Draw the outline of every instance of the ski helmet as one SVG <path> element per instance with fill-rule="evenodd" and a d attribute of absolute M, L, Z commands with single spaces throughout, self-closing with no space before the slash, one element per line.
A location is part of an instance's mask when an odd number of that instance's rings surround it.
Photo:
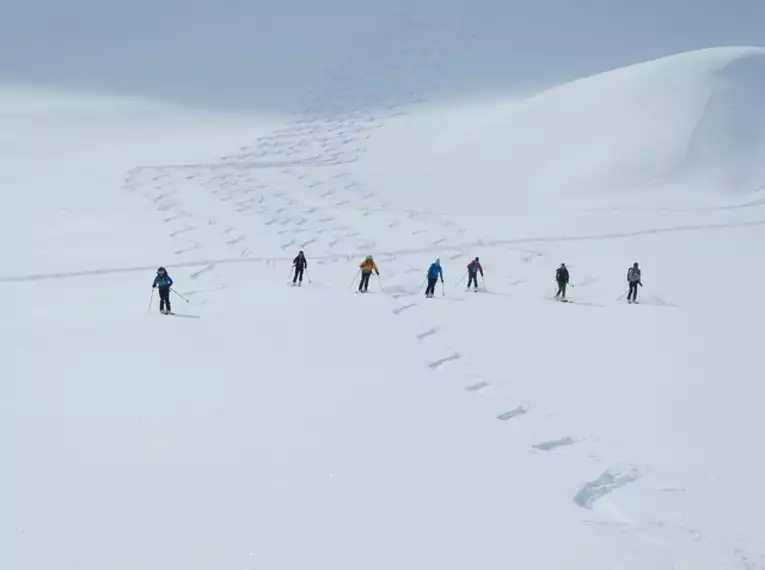
<path fill-rule="evenodd" d="M 163 267 L 159 267 L 157 271 L 157 273 L 166 273 L 166 269 Z"/>

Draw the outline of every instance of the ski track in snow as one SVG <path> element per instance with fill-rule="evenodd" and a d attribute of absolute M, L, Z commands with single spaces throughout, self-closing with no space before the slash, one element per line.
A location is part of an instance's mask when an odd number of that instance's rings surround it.
<path fill-rule="evenodd" d="M 169 238 L 177 244 L 176 256 L 197 252 L 201 258 L 173 263 L 174 268 L 198 269 L 189 275 L 200 287 L 184 294 L 200 305 L 229 285 L 218 268 L 227 264 L 259 263 L 280 269 L 290 265 L 293 255 L 286 250 L 311 246 L 326 253 L 308 257 L 319 264 L 357 261 L 378 243 L 399 243 L 402 235 L 427 245 L 377 251 L 376 259 L 407 265 L 407 258 L 430 253 L 452 261 L 468 258 L 472 250 L 491 247 L 517 251 L 527 266 L 546 253 L 516 247 L 523 244 L 546 244 L 623 239 L 668 233 L 706 231 L 765 225 L 765 220 L 718 224 L 695 224 L 599 234 L 518 237 L 504 239 L 465 241 L 459 237 L 470 230 L 460 221 L 444 213 L 390 208 L 355 178 L 352 167 L 364 154 L 364 138 L 385 124 L 386 117 L 314 120 L 310 111 L 292 123 L 215 162 L 137 166 L 125 175 L 124 189 L 131 193 L 143 190 L 149 205 L 161 213 Z M 424 304 L 414 302 L 401 304 L 395 298 L 410 296 L 412 292 L 387 288 L 391 312 L 403 326 L 414 319 L 420 332 L 412 334 L 412 339 L 443 357 L 423 360 L 423 366 L 439 377 L 471 378 L 460 386 L 468 403 L 480 398 L 491 398 L 492 378 L 469 377 L 470 360 L 465 349 L 442 339 L 448 332 L 442 324 L 429 321 Z M 638 470 L 622 472 L 607 470 L 594 480 L 584 483 L 571 481 L 574 503 L 589 511 L 598 500 L 639 479 Z M 154 271 L 154 266 L 86 269 L 68 272 L 0 277 L 4 283 Z M 503 399 L 492 400 L 499 429 L 522 430 L 527 416 L 534 416 L 529 407 Z M 557 439 L 528 441 L 528 445 L 535 450 L 549 452 L 574 445 L 577 441 L 568 436 Z M 418 225 L 418 221 L 438 219 L 447 235 L 440 235 Z M 259 240 L 247 230 L 257 226 L 258 238 L 271 236 L 275 241 L 252 252 Z M 644 304 L 665 307 L 677 306 L 656 296 L 646 298 Z M 399 267 L 393 276 L 422 273 L 422 267 Z M 742 567 L 752 570 L 764 567 L 742 554 Z M 208 223 L 208 212 L 198 204 L 207 204 L 221 223 Z M 219 249 L 205 256 L 213 242 L 229 254 L 221 258 Z M 526 283 L 526 279 L 518 279 L 506 285 L 512 288 Z M 576 300 L 572 305 L 605 306 Z M 329 253 L 341 244 L 349 248 L 342 252 Z M 366 224 L 375 224 L 374 242 Z M 594 281 L 585 279 L 577 285 L 584 288 Z M 342 221 L 332 215 L 340 210 L 345 214 Z M 262 255 L 279 249 L 282 255 Z M 508 295 L 501 291 L 487 292 L 491 295 Z M 354 248 L 346 245 L 358 239 Z M 567 451 L 575 454 L 579 445 Z"/>
<path fill-rule="evenodd" d="M 336 224 L 335 219 L 314 215 L 322 211 L 321 205 L 310 208 L 302 207 L 298 204 L 283 206 L 273 209 L 261 195 L 263 207 L 260 212 L 263 227 L 272 226 L 279 219 L 269 216 L 285 214 L 293 217 L 282 219 L 281 225 L 286 226 L 284 230 L 276 230 L 276 235 L 284 233 L 306 233 L 306 238 L 299 243 L 294 238 L 277 246 L 284 250 L 295 247 L 305 248 L 311 244 L 322 244 L 322 231 L 328 223 Z M 607 472 L 598 479 L 585 485 L 575 496 L 575 502 L 588 510 L 598 498 L 617 489 L 633 480 L 630 476 L 619 475 L 613 476 Z M 459 351 L 426 363 L 427 368 L 435 372 L 442 371 L 446 365 L 456 365 L 465 359 Z M 496 414 L 498 421 L 507 422 L 526 415 L 529 409 L 521 405 Z M 535 449 L 547 451 L 570 445 L 575 441 L 567 437 L 534 444 Z M 383 252 L 377 255 L 379 260 L 387 256 L 392 260 L 415 253 L 430 252 L 430 247 L 417 250 Z M 236 260 L 214 260 L 203 263 L 202 269 L 192 274 L 192 279 L 213 272 L 217 265 Z M 478 394 L 491 385 L 487 380 L 481 380 L 462 387 L 466 392 Z M 339 255 L 314 257 L 316 261 L 336 261 L 361 257 L 353 252 Z M 249 257 L 249 262 L 287 263 L 291 255 L 281 257 Z M 466 250 L 477 244 L 462 244 L 448 249 L 456 252 L 448 257 L 453 260 L 464 258 Z M 397 317 L 409 312 L 417 307 L 419 303 L 409 303 L 393 307 L 390 312 Z M 416 340 L 436 338 L 440 327 L 434 326 L 424 332 L 415 335 Z M 406 226 L 406 217 L 386 224 L 388 230 L 397 231 Z M 192 233 L 196 226 L 187 225 L 180 230 L 173 230 L 171 237 Z M 234 238 L 225 240 L 226 245 L 234 245 L 248 238 L 245 232 Z M 346 239 L 357 237 L 364 239 L 360 231 L 345 231 L 341 236 Z M 334 237 L 324 242 L 327 249 L 336 246 L 342 238 Z M 431 241 L 431 246 L 436 247 L 448 241 L 446 236 Z M 410 211 L 406 215 L 410 219 L 416 219 L 424 213 Z M 544 255 L 537 251 L 525 256 L 526 261 Z M 236 227 L 228 227 L 222 234 L 227 236 L 236 231 Z M 362 219 L 375 213 L 367 209 L 361 212 Z M 293 215 L 298 208 L 307 214 L 300 218 Z M 343 232 L 345 228 L 341 226 L 329 230 L 334 233 Z M 363 243 L 360 250 L 371 248 L 373 243 Z M 307 184 L 310 189 L 321 186 L 314 181 Z M 510 283 L 510 287 L 518 285 L 525 281 L 521 279 Z M 425 231 L 415 230 L 408 233 L 417 236 Z M 334 192 L 322 194 L 323 198 L 330 199 Z M 414 266 L 405 271 L 417 272 L 422 271 Z M 352 188 L 356 185 L 346 185 L 346 189 Z M 485 245 L 494 245 L 501 242 L 493 242 Z M 199 243 L 194 241 L 194 246 L 199 247 Z M 220 287 L 225 287 L 225 283 L 220 283 Z M 221 203 L 230 203 L 229 199 Z"/>
<path fill-rule="evenodd" d="M 352 197 L 370 202 L 376 198 L 374 193 L 357 194 L 364 190 L 348 169 L 336 172 L 328 179 L 317 177 L 308 167 L 330 168 L 353 162 L 358 157 L 337 155 L 335 164 L 325 157 L 312 161 L 273 160 L 269 162 L 238 160 L 230 160 L 220 163 L 136 167 L 127 176 L 126 190 L 132 191 L 141 186 L 140 178 L 165 179 L 162 189 L 149 190 L 147 195 L 152 205 L 161 204 L 172 195 L 177 201 L 161 209 L 170 213 L 162 220 L 167 223 L 181 221 L 185 224 L 168 232 L 170 239 L 183 237 L 188 245 L 175 250 L 179 256 L 203 248 L 206 238 L 196 235 L 202 226 L 189 223 L 205 216 L 205 212 L 194 212 L 190 202 L 182 199 L 191 191 L 204 200 L 204 195 L 217 198 L 218 203 L 229 210 L 215 217 L 233 221 L 238 216 L 250 214 L 252 205 L 258 204 L 257 217 L 261 228 L 272 228 L 275 235 L 306 235 L 302 240 L 291 239 L 276 245 L 283 251 L 296 247 L 305 248 L 311 245 L 332 249 L 343 240 L 357 238 L 362 240 L 357 250 L 338 254 L 310 256 L 317 262 L 336 262 L 360 257 L 375 244 L 365 236 L 364 221 L 376 215 L 389 216 L 385 229 L 396 234 L 404 232 L 417 239 L 431 230 L 424 228 L 407 229 L 407 225 L 432 217 L 443 218 L 443 228 L 453 228 L 456 237 L 465 232 L 456 221 L 441 213 L 418 210 L 394 210 L 383 204 L 361 207 L 352 205 Z M 428 246 L 377 252 L 377 258 L 389 261 L 412 255 L 435 253 L 454 261 L 466 257 L 467 252 L 478 247 L 500 247 L 516 249 L 514 244 L 579 240 L 617 239 L 647 233 L 709 229 L 714 226 L 689 226 L 685 228 L 661 228 L 644 232 L 618 234 L 524 238 L 470 242 L 446 246 L 450 236 L 440 236 L 430 240 Z M 257 257 L 247 248 L 239 250 L 237 257 L 196 260 L 174 264 L 175 268 L 201 268 L 189 274 L 192 280 L 203 278 L 211 287 L 186 293 L 197 302 L 204 302 L 204 297 L 224 289 L 227 284 L 215 273 L 218 266 L 234 263 L 288 264 L 292 255 Z M 596 499 L 630 481 L 619 476 L 607 480 L 608 473 L 584 486 L 574 500 L 585 508 L 589 508 Z M 267 192 L 272 188 L 268 182 L 258 184 L 253 188 L 252 180 L 244 175 L 264 169 L 272 169 L 284 167 L 281 178 L 300 188 L 287 198 L 284 192 Z M 127 268 L 99 269 L 67 273 L 0 278 L 4 282 L 83 276 L 146 270 L 150 267 Z M 442 372 L 447 365 L 454 366 L 465 360 L 461 352 L 455 351 L 445 356 L 426 362 L 425 366 L 434 372 Z M 232 225 L 218 231 L 225 246 L 235 246 L 248 240 L 248 234 Z M 337 222 L 336 217 L 324 215 L 339 209 L 359 213 L 361 225 L 351 228 Z M 506 422 L 528 414 L 526 406 L 516 405 L 496 414 L 498 420 Z M 535 444 L 533 448 L 547 451 L 574 443 L 569 437 Z M 480 379 L 462 387 L 466 392 L 478 394 L 491 385 L 490 381 Z M 437 339 L 441 326 L 433 326 L 424 332 L 414 335 L 416 340 Z M 411 312 L 419 304 L 408 303 L 393 307 L 390 312 L 397 317 Z M 540 252 L 520 249 L 525 263 L 544 255 Z M 256 153 L 273 156 L 278 154 L 262 145 L 251 149 Z M 272 139 L 288 148 L 290 137 L 285 135 Z M 291 147 L 312 145 L 311 140 L 293 141 Z M 404 272 L 419 273 L 422 269 L 411 267 Z M 167 191 L 174 183 L 184 188 Z M 331 180 L 345 180 L 339 188 Z M 208 228 L 218 227 L 218 223 L 207 223 Z M 517 280 L 509 286 L 521 284 L 525 280 Z M 332 188 L 316 191 L 329 184 Z M 153 175 L 160 168 L 163 174 Z M 326 130 L 333 130 L 330 122 Z"/>
<path fill-rule="evenodd" d="M 339 208 L 359 212 L 362 221 L 380 213 L 397 216 L 386 223 L 386 230 L 396 232 L 406 231 L 406 225 L 437 214 L 420 211 L 394 211 L 381 207 L 360 208 L 351 206 L 351 197 L 337 200 L 338 191 L 356 191 L 359 186 L 348 170 L 336 173 L 332 176 L 347 181 L 340 190 L 336 188 L 313 194 L 310 207 L 293 198 L 280 205 L 273 200 L 281 200 L 284 193 L 261 194 L 244 202 L 235 200 L 236 195 L 241 193 L 241 174 L 232 173 L 230 168 L 260 168 L 256 165 L 230 162 L 224 166 L 208 165 L 164 166 L 165 177 L 171 177 L 174 170 L 196 170 L 201 177 L 217 170 L 225 170 L 230 178 L 224 179 L 210 195 L 219 195 L 218 202 L 231 209 L 226 218 L 233 220 L 235 215 L 243 214 L 242 206 L 256 202 L 261 206 L 258 214 L 262 228 L 275 227 L 274 234 L 307 235 L 303 240 L 290 239 L 277 245 L 283 251 L 296 247 L 304 248 L 311 245 L 333 248 L 343 239 L 361 238 L 359 250 L 336 255 L 312 256 L 315 261 L 340 261 L 359 257 L 374 245 L 364 234 L 365 227 L 361 225 L 351 229 L 337 223 L 334 217 L 322 214 Z M 430 240 L 430 247 L 378 252 L 378 259 L 403 257 L 422 253 L 445 252 L 450 260 L 464 259 L 466 252 L 478 246 L 510 246 L 522 242 L 568 241 L 570 237 L 498 240 L 486 242 L 480 241 L 444 247 L 449 236 L 442 236 Z M 597 499 L 630 481 L 622 476 L 611 477 L 607 472 L 597 480 L 584 486 L 574 500 L 584 508 L 590 508 Z M 215 286 L 211 289 L 190 292 L 188 296 L 207 295 L 226 286 L 214 273 L 215 268 L 223 264 L 243 261 L 241 255 L 235 259 L 216 259 L 197 262 L 191 261 L 185 266 L 192 267 L 199 265 L 203 268 L 191 274 L 193 280 L 205 275 Z M 172 206 L 179 211 L 164 219 L 168 221 L 186 220 L 186 225 L 170 232 L 169 237 L 174 238 L 181 236 L 192 240 L 197 227 L 188 223 L 188 219 L 199 216 L 192 213 L 189 204 Z M 465 359 L 459 350 L 427 362 L 425 366 L 434 372 L 445 372 L 445 367 L 458 365 Z M 221 236 L 226 246 L 233 246 L 247 240 L 247 233 L 230 226 L 222 230 Z M 528 409 L 520 404 L 495 414 L 499 421 L 508 422 L 528 414 Z M 325 180 L 312 179 L 304 169 L 299 175 L 292 174 L 293 180 L 302 181 L 305 190 L 317 189 L 325 185 Z M 574 443 L 569 437 L 536 444 L 534 448 L 547 451 Z M 266 257 L 249 255 L 246 262 L 288 263 L 292 256 Z M 463 387 L 466 392 L 479 394 L 492 384 L 486 380 L 479 380 Z M 392 314 L 398 317 L 411 312 L 419 303 L 407 303 L 391 308 Z M 416 340 L 437 339 L 440 326 L 433 326 L 426 331 L 415 335 Z M 178 251 L 185 253 L 201 247 L 203 237 Z M 528 262 L 544 254 L 526 250 L 524 260 Z M 609 239 L 626 236 L 607 235 L 583 237 L 578 239 Z M 416 237 L 429 232 L 425 229 L 408 230 L 409 235 Z M 153 199 L 155 203 L 171 195 L 178 196 L 177 192 L 159 194 Z M 455 220 L 445 219 L 442 226 L 449 228 L 459 225 Z M 404 271 L 416 273 L 421 269 L 412 266 Z M 374 195 L 366 192 L 363 199 L 372 200 Z M 329 240 L 323 236 L 324 230 L 330 234 Z M 524 280 L 516 280 L 511 286 L 519 284 Z M 131 268 L 122 270 L 141 270 L 146 268 Z M 261 190 L 270 188 L 266 182 Z M 295 196 L 306 196 L 296 191 Z M 411 294 L 404 291 L 402 297 Z M 251 190 L 247 181 L 247 192 Z"/>

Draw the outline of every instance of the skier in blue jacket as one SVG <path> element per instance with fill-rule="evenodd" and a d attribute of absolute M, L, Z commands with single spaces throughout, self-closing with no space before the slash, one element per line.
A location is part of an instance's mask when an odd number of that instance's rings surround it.
<path fill-rule="evenodd" d="M 444 281 L 442 268 L 440 263 L 440 259 L 436 259 L 430 266 L 427 273 L 427 279 L 428 283 L 425 294 L 429 298 L 433 298 L 436 284 L 439 278 L 443 284 Z"/>
<path fill-rule="evenodd" d="M 163 314 L 171 314 L 170 293 L 170 289 L 173 285 L 173 281 L 164 267 L 160 267 L 154 280 L 152 287 L 158 289 L 160 300 L 160 312 Z"/>

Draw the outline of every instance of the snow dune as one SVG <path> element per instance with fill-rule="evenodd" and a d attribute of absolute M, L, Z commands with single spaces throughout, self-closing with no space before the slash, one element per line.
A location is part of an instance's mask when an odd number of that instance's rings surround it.
<path fill-rule="evenodd" d="M 103 100 L 93 116 L 88 98 L 21 115 L 7 98 L 5 116 L 17 119 L 6 133 L 0 216 L 4 253 L 0 332 L 0 452 L 9 464 L 0 477 L 0 567 L 27 570 L 51 568 L 409 568 L 765 569 L 761 528 L 763 463 L 758 451 L 765 395 L 759 374 L 759 326 L 765 311 L 758 289 L 765 272 L 758 262 L 765 226 L 758 192 L 763 51 L 734 48 L 689 53 L 587 78 L 526 99 L 438 103 L 405 92 L 397 105 L 371 105 L 325 115 L 313 108 L 296 117 L 233 117 Z M 158 264 L 168 267 L 183 298 L 173 297 L 177 317 L 159 316 L 149 285 Z M 367 252 L 375 255 L 382 274 L 369 295 L 352 295 L 358 263 Z M 624 304 L 625 269 L 637 259 L 645 270 L 640 306 Z M 432 301 L 421 296 L 425 268 L 437 255 L 445 266 L 446 282 Z M 564 260 L 572 272 L 571 304 L 552 301 L 553 271 Z M 310 279 L 299 289 L 287 285 L 291 259 L 300 247 L 308 254 Z M 486 272 L 481 293 L 464 291 L 465 263 L 479 254 Z M 109 127 L 82 130 L 84 114 Z"/>
<path fill-rule="evenodd" d="M 690 204 L 718 199 L 745 198 L 765 186 L 765 167 L 761 158 L 765 148 L 765 48 L 719 48 L 686 53 L 611 71 L 560 86 L 540 94 L 515 101 L 476 105 L 472 116 L 443 119 L 444 113 L 434 114 L 431 121 L 424 122 L 420 136 L 404 138 L 394 128 L 388 139 L 390 146 L 405 145 L 396 152 L 396 160 L 408 163 L 398 184 L 406 189 L 413 170 L 419 177 L 414 182 L 439 189 L 432 198 L 436 203 L 471 188 L 471 198 L 497 207 L 539 204 L 585 198 L 604 201 L 643 201 L 647 198 Z M 465 167 L 466 157 L 470 158 L 470 168 Z M 380 170 L 391 168 L 386 162 Z"/>

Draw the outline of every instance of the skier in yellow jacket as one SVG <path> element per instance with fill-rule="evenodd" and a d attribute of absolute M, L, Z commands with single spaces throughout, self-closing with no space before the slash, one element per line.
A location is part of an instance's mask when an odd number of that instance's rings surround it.
<path fill-rule="evenodd" d="M 369 280 L 373 271 L 379 276 L 379 271 L 371 255 L 368 255 L 360 265 L 361 274 L 361 278 L 358 289 L 359 292 L 367 292 L 369 284 Z"/>

